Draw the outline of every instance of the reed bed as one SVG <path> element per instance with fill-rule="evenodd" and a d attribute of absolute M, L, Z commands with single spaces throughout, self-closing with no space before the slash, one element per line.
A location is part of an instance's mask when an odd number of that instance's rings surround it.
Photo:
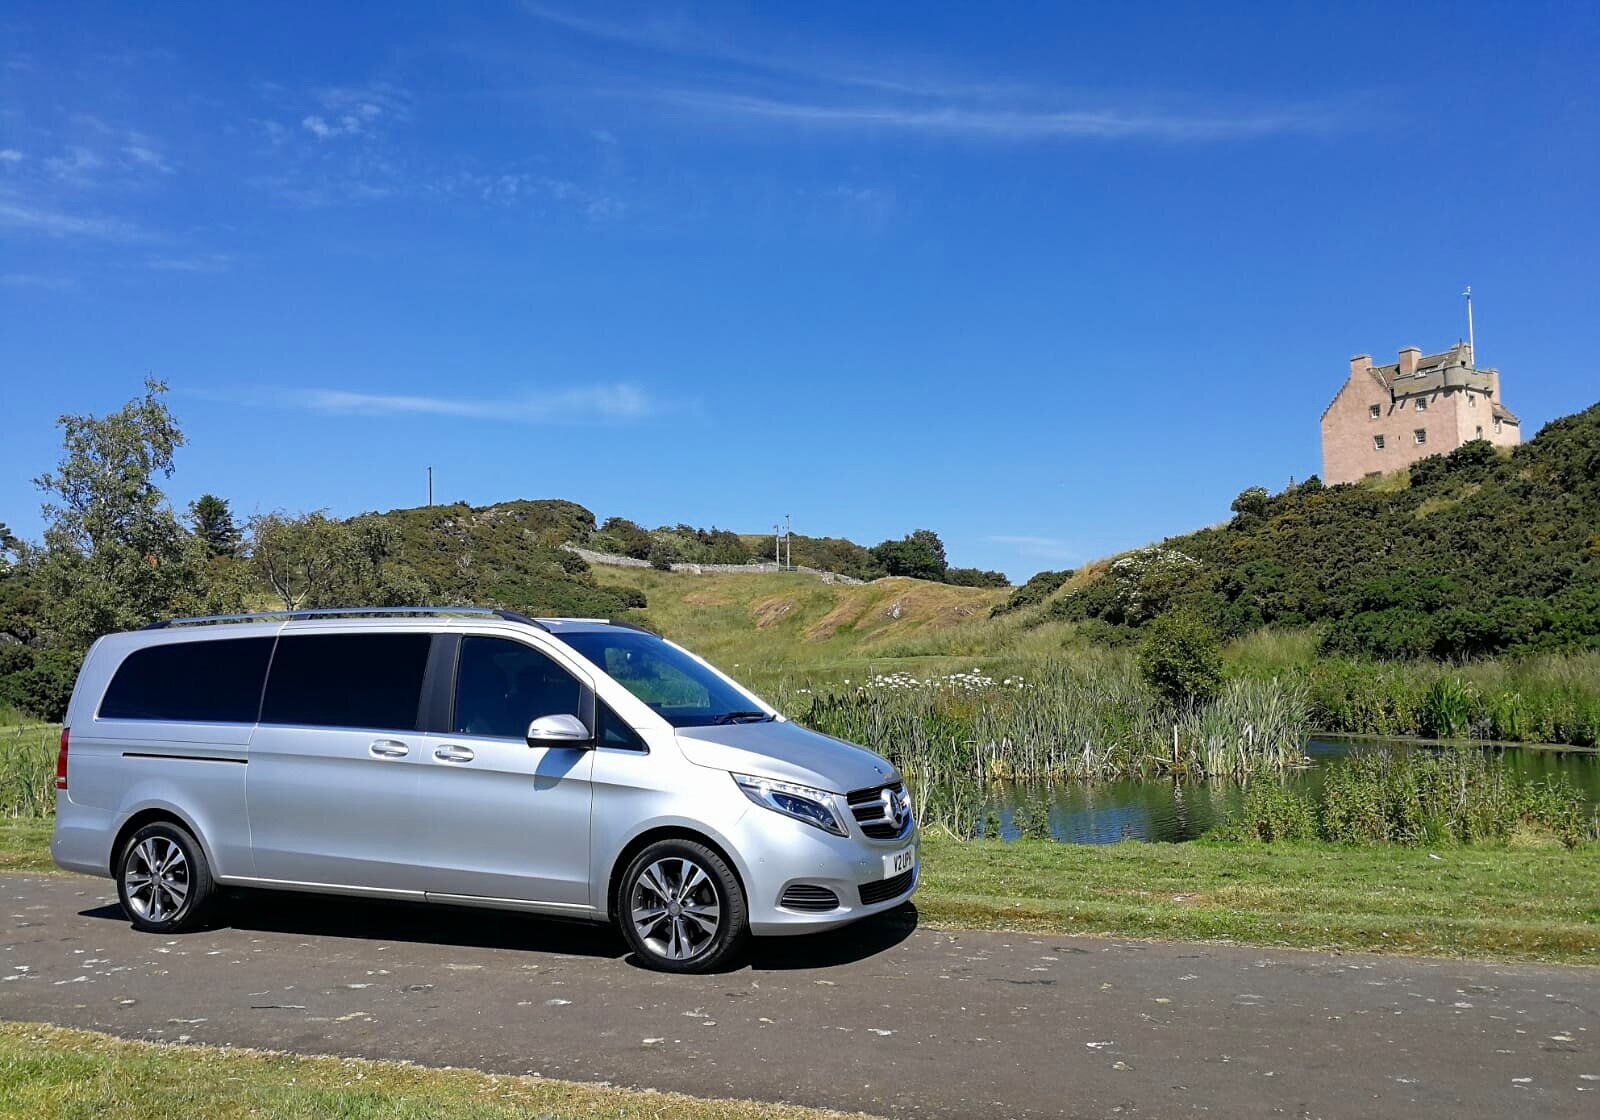
<path fill-rule="evenodd" d="M 1319 660 L 1297 670 L 1310 688 L 1314 724 L 1321 730 L 1360 734 L 1563 744 L 1591 747 L 1600 745 L 1600 650 L 1570 654 L 1545 654 L 1516 660 L 1504 659 L 1457 666 L 1432 662 L 1366 662 L 1335 659 Z"/>
<path fill-rule="evenodd" d="M 773 700 L 803 725 L 882 751 L 923 788 L 955 782 L 1012 779 L 1091 780 L 1121 777 L 1243 777 L 1300 765 L 1310 727 L 1308 690 L 1297 682 L 1273 678 L 1232 680 L 1213 702 L 1191 709 L 1173 709 L 1147 689 L 1126 657 L 1044 662 L 1029 674 L 996 678 L 976 671 L 926 678 L 900 673 L 815 691 L 780 687 Z"/>
<path fill-rule="evenodd" d="M 1552 842 L 1572 847 L 1600 837 L 1600 816 L 1564 774 L 1532 780 L 1498 765 L 1479 749 L 1467 747 L 1437 752 L 1374 750 L 1360 752 L 1330 771 L 1320 790 L 1293 789 L 1268 780 L 1253 784 L 1239 813 L 1215 833 L 1221 838 L 1272 841 L 1320 840 L 1339 843 L 1447 846 L 1459 844 Z"/>
<path fill-rule="evenodd" d="M 59 728 L 51 725 L 35 725 L 0 728 L 0 815 L 11 817 L 44 817 L 53 815 L 55 803 L 54 781 Z"/>

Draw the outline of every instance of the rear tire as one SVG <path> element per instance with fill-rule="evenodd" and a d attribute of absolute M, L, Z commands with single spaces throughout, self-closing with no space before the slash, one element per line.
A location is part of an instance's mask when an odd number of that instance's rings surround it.
<path fill-rule="evenodd" d="M 118 897 L 133 926 L 140 931 L 162 933 L 191 931 L 202 926 L 216 890 L 203 851 L 194 836 L 181 826 L 166 821 L 149 824 L 136 831 L 125 844 L 117 864 Z"/>
<path fill-rule="evenodd" d="M 670 839 L 649 845 L 631 861 L 620 880 L 613 912 L 624 936 L 640 960 L 651 969 L 676 973 L 699 973 L 715 970 L 740 951 L 747 935 L 748 916 L 747 903 L 737 877 L 721 856 L 705 845 L 688 840 Z"/>

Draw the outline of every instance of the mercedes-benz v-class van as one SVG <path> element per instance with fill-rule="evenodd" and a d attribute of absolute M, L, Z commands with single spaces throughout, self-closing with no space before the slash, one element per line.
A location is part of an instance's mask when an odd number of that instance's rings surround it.
<path fill-rule="evenodd" d="M 61 735 L 52 857 L 61 868 L 115 878 L 123 906 L 137 929 L 166 933 L 199 924 L 219 886 L 319 892 L 511 909 L 616 923 L 641 961 L 668 971 L 704 971 L 727 961 L 747 935 L 795 934 L 835 927 L 903 903 L 918 885 L 917 831 L 901 774 L 874 752 L 804 729 L 700 658 L 668 640 L 629 625 L 582 619 L 536 619 L 488 608 L 327 610 L 171 621 L 97 640 L 83 663 Z"/>

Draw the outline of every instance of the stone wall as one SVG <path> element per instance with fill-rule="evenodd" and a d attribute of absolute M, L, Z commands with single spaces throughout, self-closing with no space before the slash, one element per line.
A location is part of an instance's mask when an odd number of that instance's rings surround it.
<path fill-rule="evenodd" d="M 786 570 L 775 563 L 763 562 L 744 564 L 702 564 L 678 562 L 671 564 L 671 571 L 692 574 L 723 573 L 772 573 L 788 570 L 816 577 L 825 583 L 835 583 L 845 585 L 862 585 L 865 581 L 844 575 L 798 565 Z M 568 544 L 563 547 L 592 564 L 637 568 L 653 567 L 648 561 L 632 557 L 603 553 Z"/>

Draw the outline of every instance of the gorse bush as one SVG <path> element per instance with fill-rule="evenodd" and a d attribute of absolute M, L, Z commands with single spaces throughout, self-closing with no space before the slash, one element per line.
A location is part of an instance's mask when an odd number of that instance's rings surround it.
<path fill-rule="evenodd" d="M 1524 835 L 1536 839 L 1544 836 L 1569 847 L 1600 836 L 1600 820 L 1565 774 L 1532 781 L 1499 765 L 1480 749 L 1463 748 L 1440 752 L 1371 750 L 1351 757 L 1345 764 L 1329 768 L 1320 792 L 1300 791 L 1267 780 L 1251 786 L 1242 808 L 1216 834 L 1230 838 L 1275 841 L 1319 839 L 1336 843 L 1426 845 L 1505 843 Z"/>

